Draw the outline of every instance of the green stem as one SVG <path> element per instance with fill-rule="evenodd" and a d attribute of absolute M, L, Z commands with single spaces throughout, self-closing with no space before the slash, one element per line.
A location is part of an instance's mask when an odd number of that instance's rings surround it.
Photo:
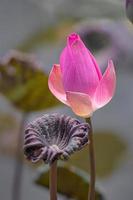
<path fill-rule="evenodd" d="M 21 190 L 22 176 L 23 168 L 23 164 L 22 149 L 23 139 L 23 135 L 24 127 L 26 119 L 26 114 L 23 114 L 22 119 L 19 130 L 18 135 L 17 147 L 16 151 L 16 155 L 15 168 L 13 181 L 12 196 L 12 200 L 20 200 L 21 194 L 20 196 Z"/>
<path fill-rule="evenodd" d="M 93 135 L 93 131 L 92 127 L 91 118 L 86 118 L 86 122 L 90 124 L 90 128 L 91 128 L 89 135 L 89 143 L 90 141 L 89 146 L 89 151 L 90 167 L 90 184 L 88 196 L 88 200 L 95 200 L 95 176 L 96 178 L 95 169 L 95 157 L 94 148 Z"/>
<path fill-rule="evenodd" d="M 50 200 L 57 200 L 57 160 L 53 162 L 50 167 L 50 174 L 49 178 L 50 182 Z"/>

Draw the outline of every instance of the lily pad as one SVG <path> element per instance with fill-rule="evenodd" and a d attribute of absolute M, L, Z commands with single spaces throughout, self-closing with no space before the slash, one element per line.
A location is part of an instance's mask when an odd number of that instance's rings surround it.
<path fill-rule="evenodd" d="M 104 131 L 106 132 L 101 132 L 94 134 L 95 153 L 96 161 L 96 173 L 100 178 L 109 176 L 118 166 L 118 164 L 120 160 L 126 151 L 127 147 L 125 142 L 119 136 L 114 133 L 112 133 L 109 131 Z M 88 172 L 89 166 L 89 159 L 88 146 L 81 151 L 72 155 L 70 160 L 68 162 L 73 165 L 79 167 L 79 168 Z"/>
<path fill-rule="evenodd" d="M 0 63 L 0 92 L 4 95 L 19 109 L 25 112 L 30 112 L 45 109 L 50 108 L 59 104 L 59 102 L 53 97 L 48 88 L 48 77 L 45 73 L 41 68 L 40 64 L 36 61 L 34 57 L 27 54 L 21 53 L 17 51 L 11 51 L 3 58 L 1 58 Z"/>
<path fill-rule="evenodd" d="M 70 198 L 72 198 L 76 200 L 86 200 L 88 195 L 88 191 L 89 185 L 88 178 L 89 180 L 88 174 L 81 170 L 77 168 L 72 166 L 68 166 L 65 164 L 60 164 L 58 167 L 58 181 L 57 186 L 58 192 Z M 49 167 L 45 166 L 46 167 L 41 168 L 35 180 L 35 183 L 43 187 L 49 187 Z M 97 190 L 96 191 L 96 200 L 104 200 L 104 198 L 102 194 Z"/>

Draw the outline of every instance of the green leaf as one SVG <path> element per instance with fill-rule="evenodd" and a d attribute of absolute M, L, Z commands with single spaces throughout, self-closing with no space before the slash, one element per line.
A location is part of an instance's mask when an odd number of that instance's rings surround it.
<path fill-rule="evenodd" d="M 75 167 L 66 165 L 67 164 L 60 164 L 58 167 L 58 182 L 57 184 L 58 192 L 70 198 L 74 198 L 76 200 L 83 200 L 87 199 L 88 193 L 89 184 L 88 179 L 89 179 L 88 174 L 81 170 Z M 36 178 L 35 181 L 35 183 L 41 186 L 49 188 L 49 168 L 46 166 L 42 168 L 41 167 L 39 173 Z M 104 200 L 104 198 L 99 191 L 96 190 L 96 200 Z"/>
<path fill-rule="evenodd" d="M 48 77 L 41 68 L 39 63 L 32 57 L 34 56 L 30 56 L 27 54 L 21 53 L 17 51 L 12 51 L 6 56 L 0 60 L 0 92 L 4 95 L 19 109 L 20 109 L 25 112 L 30 112 L 45 109 L 50 108 L 54 106 L 57 106 L 59 103 L 50 92 L 48 88 Z"/>
<path fill-rule="evenodd" d="M 117 167 L 120 160 L 124 154 L 126 152 L 127 148 L 125 141 L 116 134 L 109 131 L 102 131 L 104 132 L 99 132 L 94 134 L 95 153 L 96 161 L 96 173 L 100 178 L 109 176 Z M 87 172 L 88 172 L 89 164 L 89 159 L 88 146 L 81 151 L 72 155 L 68 162 L 71 166 L 71 164 L 80 168 L 81 169 L 86 171 Z"/>

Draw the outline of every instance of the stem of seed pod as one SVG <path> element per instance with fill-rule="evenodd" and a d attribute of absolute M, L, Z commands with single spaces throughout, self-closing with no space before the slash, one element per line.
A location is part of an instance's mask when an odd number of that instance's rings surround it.
<path fill-rule="evenodd" d="M 23 138 L 23 134 L 25 122 L 27 117 L 26 118 L 26 114 L 23 114 L 22 119 L 19 130 L 18 135 L 17 146 L 16 151 L 16 155 L 15 168 L 13 181 L 12 196 L 12 200 L 20 200 L 21 184 L 22 180 L 23 164 L 22 150 Z"/>
<path fill-rule="evenodd" d="M 50 169 L 50 174 L 49 178 L 50 186 L 50 200 L 57 200 L 57 160 L 56 160 L 51 164 Z"/>
<path fill-rule="evenodd" d="M 93 130 L 91 120 L 91 118 L 86 118 L 86 122 L 90 124 L 90 128 L 91 128 L 89 136 L 89 151 L 90 167 L 90 184 L 88 196 L 88 200 L 95 200 L 95 175 L 96 177 L 95 170 L 95 155 L 94 150 L 93 135 Z"/>

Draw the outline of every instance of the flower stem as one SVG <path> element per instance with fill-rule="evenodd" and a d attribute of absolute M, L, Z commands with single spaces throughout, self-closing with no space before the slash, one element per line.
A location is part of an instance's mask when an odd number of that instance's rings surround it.
<path fill-rule="evenodd" d="M 50 174 L 49 178 L 50 182 L 50 200 L 57 200 L 57 161 L 55 161 L 51 164 L 50 169 Z"/>
<path fill-rule="evenodd" d="M 17 145 L 16 154 L 15 168 L 13 181 L 12 196 L 12 200 L 20 200 L 21 184 L 22 180 L 23 164 L 22 150 L 23 138 L 24 125 L 26 120 L 26 114 L 23 114 L 22 119 L 19 130 L 18 135 Z"/>
<path fill-rule="evenodd" d="M 90 167 L 90 184 L 88 196 L 88 200 L 95 200 L 95 175 L 96 177 L 95 170 L 95 155 L 94 150 L 93 135 L 93 130 L 91 120 L 91 118 L 86 118 L 86 122 L 90 124 L 90 128 L 91 128 L 89 136 L 89 143 L 90 141 L 89 146 L 89 151 Z"/>

